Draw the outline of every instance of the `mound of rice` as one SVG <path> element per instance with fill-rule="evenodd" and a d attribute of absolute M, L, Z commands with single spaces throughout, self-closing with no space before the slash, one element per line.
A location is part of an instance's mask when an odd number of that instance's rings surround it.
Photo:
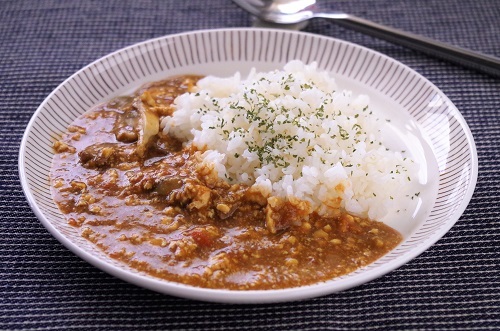
<path fill-rule="evenodd" d="M 260 73 L 253 70 L 246 79 L 242 79 L 239 73 L 229 78 L 206 77 L 198 82 L 195 92 L 181 95 L 174 102 L 175 111 L 173 116 L 162 119 L 161 125 L 164 131 L 195 146 L 203 152 L 202 157 L 205 162 L 212 164 L 219 177 L 231 183 L 242 183 L 255 186 L 267 196 L 275 196 L 294 201 L 306 201 L 310 209 L 326 217 L 335 210 L 342 209 L 352 214 L 379 220 L 390 210 L 408 205 L 410 194 L 408 190 L 409 182 L 415 180 L 417 171 L 415 163 L 397 151 L 391 151 L 384 144 L 381 137 L 381 130 L 384 120 L 377 117 L 369 107 L 369 97 L 361 95 L 354 97 L 351 92 L 338 89 L 334 79 L 326 72 L 318 70 L 315 63 L 307 65 L 299 61 L 290 61 L 282 70 Z"/>

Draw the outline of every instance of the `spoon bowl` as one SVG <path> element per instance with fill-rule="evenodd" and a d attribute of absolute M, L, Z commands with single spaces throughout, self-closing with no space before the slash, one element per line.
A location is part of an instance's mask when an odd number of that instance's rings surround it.
<path fill-rule="evenodd" d="M 273 1 L 267 0 L 245 0 L 241 1 L 234 1 L 241 7 L 260 19 L 267 22 L 277 24 L 295 24 L 307 21 L 313 18 L 320 17 L 324 17 L 318 7 L 315 0 L 279 0 Z M 328 15 L 331 18 L 346 18 L 347 14 L 339 12 L 329 12 Z"/>

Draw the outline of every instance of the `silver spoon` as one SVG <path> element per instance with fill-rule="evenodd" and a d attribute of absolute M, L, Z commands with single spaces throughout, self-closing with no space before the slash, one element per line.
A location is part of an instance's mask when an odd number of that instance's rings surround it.
<path fill-rule="evenodd" d="M 496 57 L 454 46 L 425 37 L 388 27 L 354 16 L 342 12 L 332 11 L 326 12 L 317 4 L 317 0 L 232 0 L 238 5 L 264 22 L 288 26 L 295 26 L 314 18 L 323 18 L 335 20 L 337 24 L 353 29 L 371 36 L 375 37 L 419 51 L 435 57 L 449 61 L 496 77 L 500 77 L 500 59 Z"/>

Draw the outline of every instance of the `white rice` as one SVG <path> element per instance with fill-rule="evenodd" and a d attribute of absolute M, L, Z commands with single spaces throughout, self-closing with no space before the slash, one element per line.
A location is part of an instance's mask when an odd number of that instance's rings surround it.
<path fill-rule="evenodd" d="M 175 112 L 172 117 L 163 118 L 161 125 L 165 133 L 169 133 L 204 151 L 202 155 L 204 161 L 213 165 L 219 177 L 231 183 L 242 183 L 255 186 L 267 196 L 275 196 L 294 201 L 298 199 L 308 202 L 309 212 L 316 211 L 326 216 L 335 210 L 342 209 L 353 214 L 379 220 L 391 210 L 403 208 L 409 204 L 412 196 L 408 189 L 410 181 L 417 180 L 417 165 L 397 151 L 391 151 L 384 144 L 381 137 L 381 128 L 384 121 L 369 106 L 369 97 L 361 95 L 354 97 L 350 91 L 340 90 L 329 73 L 318 70 L 315 63 L 307 65 L 299 61 L 291 61 L 282 69 L 260 74 L 254 70 L 243 80 L 238 73 L 229 78 L 207 77 L 199 81 L 195 92 L 181 95 L 174 102 Z"/>

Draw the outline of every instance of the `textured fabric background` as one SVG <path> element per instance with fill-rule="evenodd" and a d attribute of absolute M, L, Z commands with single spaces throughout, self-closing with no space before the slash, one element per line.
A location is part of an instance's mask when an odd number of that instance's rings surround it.
<path fill-rule="evenodd" d="M 491 330 L 500 328 L 500 202 L 500 80 L 435 59 L 337 26 L 330 22 L 319 20 L 310 23 L 305 31 L 336 37 L 366 46 L 395 58 L 416 70 L 444 91 L 462 112 L 475 137 L 479 156 L 479 176 L 476 191 L 468 208 L 447 235 L 419 257 L 384 277 L 348 291 L 307 301 L 268 305 L 235 306 L 196 302 L 158 294 L 121 281 L 93 267 L 67 250 L 47 232 L 31 211 L 23 195 L 17 172 L 18 149 L 25 127 L 37 107 L 52 90 L 81 67 L 117 49 L 151 38 L 184 31 L 199 29 L 250 26 L 251 18 L 228 0 L 195 1 L 143 0 L 75 1 L 41 0 L 0 0 L 0 330 L 198 330 L 385 330 L 389 329 L 438 330 Z M 330 2 L 332 7 L 381 23 L 500 57 L 500 0 L 378 0 L 338 0 Z"/>

